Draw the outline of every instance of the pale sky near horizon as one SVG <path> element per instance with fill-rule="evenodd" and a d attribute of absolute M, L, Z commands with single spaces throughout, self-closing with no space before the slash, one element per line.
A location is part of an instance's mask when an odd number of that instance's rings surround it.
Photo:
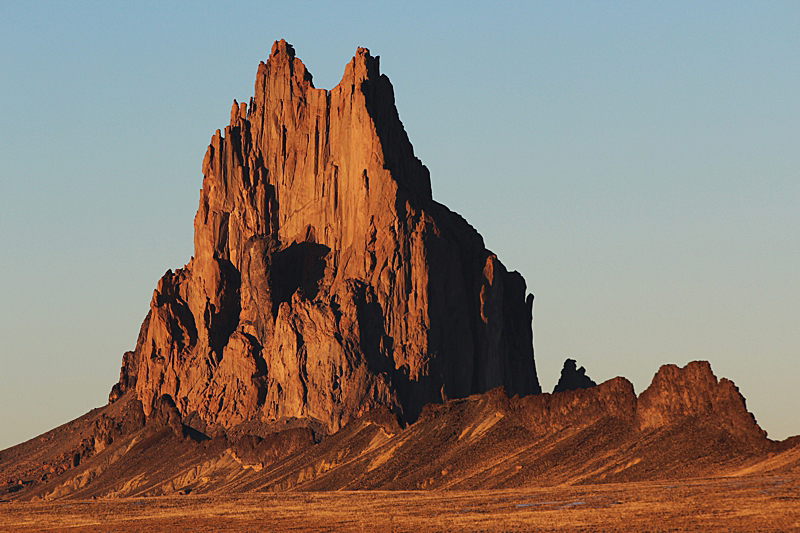
<path fill-rule="evenodd" d="M 535 358 L 543 390 L 552 391 L 565 358 L 575 358 L 596 382 L 625 375 L 641 393 L 661 364 L 709 360 L 717 376 L 735 381 L 760 425 L 776 440 L 800 433 L 800 70 L 800 4 L 795 2 L 368 2 L 337 5 L 327 2 L 236 3 L 208 2 L 6 2 L 0 3 L 0 394 L 0 449 L 22 442 L 104 404 L 118 374 L 123 351 L 132 350 L 156 283 L 166 270 L 182 267 L 192 256 L 192 224 L 201 185 L 201 163 L 212 133 L 228 124 L 231 100 L 248 101 L 259 61 L 266 59 L 274 39 L 286 38 L 322 89 L 334 87 L 358 46 L 368 47 L 394 85 L 398 110 L 418 157 L 430 168 L 434 198 L 465 217 L 510 270 L 519 270 L 535 297 Z"/>

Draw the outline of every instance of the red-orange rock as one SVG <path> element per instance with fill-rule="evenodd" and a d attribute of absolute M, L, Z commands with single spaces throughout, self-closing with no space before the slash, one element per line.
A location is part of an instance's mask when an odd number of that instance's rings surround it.
<path fill-rule="evenodd" d="M 655 375 L 650 386 L 639 395 L 636 413 L 636 421 L 639 428 L 643 430 L 665 427 L 690 417 L 702 420 L 721 428 L 742 439 L 760 442 L 765 440 L 766 432 L 759 427 L 753 415 L 747 410 L 745 400 L 733 382 L 723 377 L 718 381 L 707 361 L 694 361 L 681 368 L 671 364 L 663 365 Z"/>
<path fill-rule="evenodd" d="M 519 412 L 519 416 L 525 420 L 527 426 L 538 434 L 543 434 L 568 428 L 578 428 L 588 426 L 606 418 L 615 418 L 632 423 L 636 414 L 637 399 L 632 384 L 624 377 L 616 377 L 599 385 L 536 395 L 516 399 L 511 402 Z"/>
<path fill-rule="evenodd" d="M 392 85 L 379 70 L 379 59 L 361 47 L 347 66 L 341 82 L 330 91 L 313 88 L 312 78 L 289 44 L 276 41 L 267 62 L 259 65 L 254 96 L 248 104 L 233 103 L 230 125 L 214 134 L 203 163 L 204 180 L 195 225 L 195 254 L 187 266 L 160 279 L 134 352 L 125 355 L 120 381 L 112 391 L 111 400 L 130 393 L 140 398 L 148 415 L 157 398 L 168 393 L 183 416 L 193 413 L 210 426 L 230 427 L 251 419 L 275 420 L 291 418 L 312 419 L 333 431 L 375 406 L 386 406 L 409 422 L 415 420 L 425 403 L 475 394 L 502 385 L 511 394 L 540 393 L 533 357 L 531 321 L 532 297 L 519 273 L 510 272 L 484 246 L 482 238 L 465 220 L 432 199 L 429 172 L 415 156 L 395 107 Z"/>

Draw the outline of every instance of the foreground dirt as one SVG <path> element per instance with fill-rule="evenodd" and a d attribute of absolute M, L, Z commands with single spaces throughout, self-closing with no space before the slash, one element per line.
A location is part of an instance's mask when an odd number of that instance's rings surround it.
<path fill-rule="evenodd" d="M 103 532 L 235 531 L 426 532 L 449 531 L 518 532 L 539 531 L 623 532 L 710 531 L 800 531 L 800 475 L 780 476 L 753 476 L 694 480 L 664 483 L 653 482 L 481 491 L 399 491 L 254 493 L 237 495 L 193 495 L 150 498 L 127 498 L 38 503 L 24 502 L 0 502 L 0 531 Z"/>

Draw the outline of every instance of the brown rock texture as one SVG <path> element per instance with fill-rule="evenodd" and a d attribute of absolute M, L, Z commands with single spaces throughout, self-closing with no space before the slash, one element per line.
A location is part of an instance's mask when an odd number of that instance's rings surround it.
<path fill-rule="evenodd" d="M 572 484 L 636 482 L 658 480 L 800 473 L 800 444 L 797 437 L 781 442 L 770 441 L 747 411 L 743 399 L 728 380 L 716 380 L 706 362 L 694 362 L 682 368 L 667 364 L 638 399 L 630 382 L 620 376 L 593 387 L 548 394 L 509 397 L 501 387 L 479 394 L 425 406 L 417 420 L 403 429 L 387 405 L 377 407 L 328 436 L 295 420 L 275 426 L 256 419 L 211 435 L 196 430 L 194 416 L 182 417 L 170 395 L 158 396 L 146 421 L 141 402 L 131 394 L 25 443 L 0 452 L 0 501 L 39 499 L 133 497 L 182 494 L 295 491 L 455 489 L 501 489 Z"/>
<path fill-rule="evenodd" d="M 745 400 L 734 383 L 726 378 L 718 380 L 707 361 L 694 361 L 681 368 L 673 364 L 663 365 L 655 375 L 650 386 L 639 395 L 636 414 L 637 425 L 642 430 L 664 427 L 678 422 L 688 417 L 704 420 L 727 431 L 738 438 L 760 441 L 766 440 L 766 432 L 759 427 L 754 417 L 747 409 Z"/>
<path fill-rule="evenodd" d="M 545 433 L 571 427 L 587 426 L 607 417 L 622 419 L 628 421 L 634 418 L 637 405 L 637 399 L 632 385 L 626 378 L 616 377 L 597 386 L 572 389 L 561 392 L 527 396 L 513 402 L 520 410 L 520 416 L 526 420 L 526 425 L 539 433 Z"/>
<path fill-rule="evenodd" d="M 346 67 L 341 82 L 331 90 L 315 89 L 309 72 L 284 40 L 274 43 L 269 59 L 258 67 L 254 95 L 249 104 L 233 102 L 230 125 L 214 135 L 203 162 L 203 185 L 195 223 L 194 256 L 184 268 L 166 273 L 158 283 L 134 351 L 125 354 L 119 383 L 111 390 L 111 402 L 129 393 L 141 400 L 146 416 L 164 394 L 173 399 L 180 414 L 201 421 L 207 427 L 227 428 L 253 420 L 306 419 L 333 431 L 376 406 L 386 406 L 407 422 L 414 421 L 426 403 L 467 396 L 502 385 L 511 394 L 540 393 L 533 357 L 531 319 L 533 295 L 527 295 L 523 276 L 507 270 L 485 246 L 481 237 L 465 220 L 432 199 L 429 172 L 416 157 L 395 108 L 392 85 L 379 69 L 379 60 L 362 47 Z"/>

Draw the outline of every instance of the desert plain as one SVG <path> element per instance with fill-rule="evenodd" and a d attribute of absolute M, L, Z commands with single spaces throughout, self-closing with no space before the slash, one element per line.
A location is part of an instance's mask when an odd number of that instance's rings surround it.
<path fill-rule="evenodd" d="M 142 533 L 169 531 L 206 532 L 316 531 L 337 532 L 518 532 L 541 531 L 567 532 L 770 531 L 800 531 L 800 479 L 796 474 L 694 479 L 677 481 L 622 483 L 501 490 L 443 491 L 367 491 L 299 492 L 197 495 L 38 502 L 4 502 L 0 508 L 0 532 L 99 532 Z"/>

